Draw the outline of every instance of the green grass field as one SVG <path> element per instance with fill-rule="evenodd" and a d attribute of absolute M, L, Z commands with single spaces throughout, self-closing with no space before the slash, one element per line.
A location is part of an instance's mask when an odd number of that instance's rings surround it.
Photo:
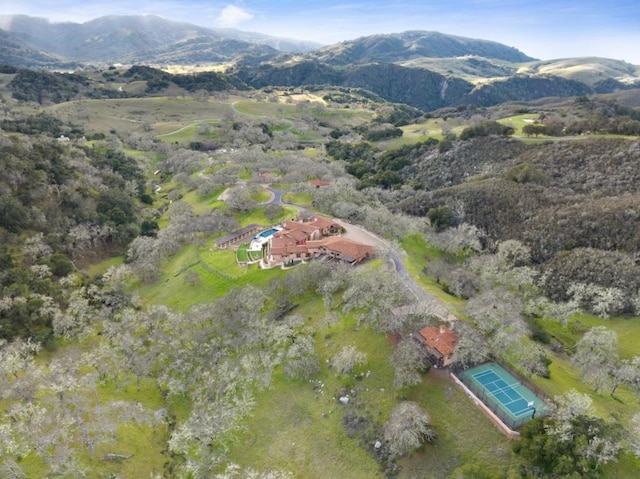
<path fill-rule="evenodd" d="M 462 391 L 448 378 L 434 372 L 425 377 L 423 384 L 414 388 L 408 397 L 422 405 L 430 414 L 438 435 L 434 444 L 425 446 L 419 453 L 400 462 L 403 468 L 400 477 L 416 479 L 428 477 L 440 478 L 449 477 L 471 478 L 476 477 L 508 477 L 515 472 L 520 461 L 511 450 L 511 440 L 501 434 L 493 423 L 483 415 Z"/>
<path fill-rule="evenodd" d="M 392 347 L 384 337 L 365 328 L 358 328 L 354 319 L 347 317 L 329 326 L 323 321 L 324 309 L 320 300 L 316 299 L 305 303 L 295 312 L 307 318 L 307 325 L 314 329 L 322 370 L 317 379 L 325 386 L 319 389 L 309 382 L 286 379 L 278 373 L 271 388 L 257 396 L 258 405 L 244 423 L 246 430 L 230 448 L 230 460 L 244 466 L 251 466 L 261 470 L 280 469 L 291 471 L 295 477 L 313 478 L 342 477 L 346 478 L 381 477 L 377 464 L 362 448 L 358 447 L 356 440 L 349 438 L 341 422 L 344 407 L 334 397 L 343 387 L 358 388 L 359 398 L 371 408 L 374 417 L 386 418 L 395 400 L 394 393 L 391 388 L 392 370 L 387 360 Z M 334 356 L 341 347 L 352 345 L 367 354 L 367 364 L 355 371 L 372 370 L 371 376 L 357 381 L 336 376 L 334 371 L 327 368 L 323 361 Z"/>
<path fill-rule="evenodd" d="M 246 115 L 260 117 L 276 117 L 291 120 L 301 119 L 304 116 L 309 116 L 327 124 L 332 128 L 343 126 L 346 124 L 357 125 L 370 120 L 373 118 L 374 113 L 368 110 L 360 109 L 326 108 L 322 103 L 314 102 L 294 104 L 290 104 L 269 102 L 245 101 L 239 101 L 235 103 L 236 112 Z"/>
<path fill-rule="evenodd" d="M 448 305 L 452 312 L 459 317 L 464 319 L 465 315 L 463 311 L 465 302 L 443 291 L 439 284 L 433 278 L 426 275 L 423 270 L 429 260 L 442 257 L 444 254 L 431 245 L 427 244 L 422 236 L 415 234 L 404 239 L 401 243 L 403 250 L 407 253 L 407 257 L 402 259 L 408 271 L 417 283 L 418 283 L 427 291 Z"/>
<path fill-rule="evenodd" d="M 278 374 L 271 388 L 258 396 L 258 405 L 244 423 L 247 431 L 236 439 L 230 451 L 231 460 L 243 466 L 250 466 L 260 469 L 282 469 L 290 471 L 297 477 L 312 478 L 343 477 L 348 478 L 383 477 L 379 466 L 353 439 L 349 438 L 341 422 L 344 407 L 336 399 L 335 394 L 343 387 L 356 388 L 369 413 L 382 425 L 399 395 L 392 387 L 393 371 L 387 359 L 392 346 L 384 336 L 357 326 L 352 318 L 347 317 L 328 327 L 322 319 L 324 307 L 318 299 L 304 304 L 298 313 L 308 318 L 308 326 L 313 326 L 321 365 L 343 346 L 352 344 L 367 354 L 368 364 L 360 370 L 371 370 L 371 376 L 358 381 L 336 377 L 333 371 L 324 367 L 317 379 L 324 387 L 319 389 L 311 382 L 288 380 Z M 436 371 L 425 376 L 424 383 L 403 392 L 403 396 L 418 402 L 430 413 L 439 436 L 435 443 L 426 445 L 415 455 L 403 460 L 400 478 L 451 477 L 460 468 L 475 464 L 484 470 L 502 474 L 518 465 L 518 461 L 510 450 L 510 443 L 447 377 Z"/>
<path fill-rule="evenodd" d="M 47 107 L 46 111 L 70 122 L 82 125 L 87 133 L 104 132 L 114 129 L 120 132 L 143 132 L 150 127 L 154 133 L 167 134 L 178 131 L 185 127 L 197 130 L 201 122 L 210 121 L 217 121 L 232 113 L 231 103 L 211 100 L 205 102 L 187 98 L 157 97 L 142 98 L 86 100 L 75 101 L 57 104 Z M 178 139 L 169 137 L 172 142 Z M 182 138 L 185 134 L 177 138 Z"/>
<path fill-rule="evenodd" d="M 586 332 L 590 329 L 597 326 L 603 326 L 615 332 L 618 339 L 618 349 L 620 357 L 628 359 L 639 354 L 638 345 L 640 342 L 640 318 L 634 317 L 624 317 L 604 319 L 585 313 L 572 316 L 567 328 L 553 319 L 547 319 L 542 321 L 543 326 L 551 335 L 555 337 L 566 347 L 572 350 L 574 345 L 582 336 Z"/>
<path fill-rule="evenodd" d="M 459 134 L 466 125 L 467 124 L 463 120 L 456 118 L 447 119 L 437 118 L 433 118 L 421 123 L 406 125 L 399 128 L 403 131 L 403 138 L 412 140 L 416 142 L 425 140 L 429 138 L 435 138 L 439 140 L 443 138 L 445 132 L 449 132 Z"/>
<path fill-rule="evenodd" d="M 532 124 L 538 117 L 540 115 L 534 114 L 524 114 L 503 118 L 498 120 L 498 122 L 504 125 L 514 128 L 515 132 L 514 134 L 518 136 L 527 136 L 522 133 L 522 128 L 528 124 Z"/>
<path fill-rule="evenodd" d="M 248 253 L 247 251 L 249 247 L 249 244 L 244 243 L 246 244 L 241 244 L 238 248 L 236 252 L 236 255 L 237 261 L 242 262 L 247 262 L 249 259 Z"/>
<path fill-rule="evenodd" d="M 307 193 L 298 193 L 288 192 L 283 195 L 283 200 L 287 202 L 309 208 L 312 206 L 313 196 Z"/>
<path fill-rule="evenodd" d="M 91 457 L 86 447 L 78 446 L 80 461 L 87 466 L 88 477 L 140 477 L 141 470 L 146 475 L 162 473 L 168 457 L 164 455 L 168 433 L 163 425 L 155 427 L 148 425 L 122 424 L 116 429 L 113 442 L 105 441 L 97 445 Z M 154 381 L 142 379 L 139 389 L 133 380 L 126 385 L 116 388 L 113 383 L 99 384 L 94 391 L 87 391 L 88 399 L 97 403 L 106 404 L 116 401 L 138 402 L 150 410 L 156 410 L 165 407 L 160 391 Z M 30 453 L 19 462 L 27 478 L 47 477 L 49 465 Z M 101 459 L 107 454 L 121 454 L 132 457 L 118 461 L 105 461 Z M 77 348 L 77 344 L 70 344 L 68 348 Z"/>
<path fill-rule="evenodd" d="M 286 273 L 282 269 L 261 270 L 255 265 L 241 267 L 237 265 L 235 250 L 218 250 L 214 248 L 214 241 L 210 240 L 199 246 L 191 244 L 186 246 L 176 255 L 167 261 L 162 277 L 156 281 L 149 284 L 135 284 L 135 289 L 140 295 L 145 304 L 163 304 L 180 311 L 185 311 L 193 305 L 212 301 L 229 290 L 249 284 L 260 286 L 265 285 L 273 278 L 281 276 Z M 185 281 L 187 272 L 196 273 L 200 279 L 194 284 Z"/>

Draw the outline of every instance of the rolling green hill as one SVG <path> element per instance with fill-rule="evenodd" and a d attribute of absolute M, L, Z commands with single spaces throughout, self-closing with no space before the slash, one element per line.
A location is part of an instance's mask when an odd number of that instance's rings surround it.
<path fill-rule="evenodd" d="M 435 58 L 445 58 L 472 55 L 488 58 L 513 62 L 526 62 L 534 59 L 512 47 L 508 47 L 500 43 L 449 35 L 437 32 L 419 31 L 409 31 L 396 34 L 366 36 L 351 41 L 347 41 L 325 47 L 311 53 L 310 56 L 327 63 L 335 65 L 349 65 L 357 63 L 386 62 L 400 62 L 422 57 Z"/>

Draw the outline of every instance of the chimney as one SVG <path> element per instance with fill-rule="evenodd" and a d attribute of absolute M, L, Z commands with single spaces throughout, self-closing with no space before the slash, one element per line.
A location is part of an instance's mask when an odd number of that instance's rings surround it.
<path fill-rule="evenodd" d="M 439 329 L 440 334 L 445 334 L 446 332 L 446 327 L 445 325 L 441 325 L 440 324 Z"/>

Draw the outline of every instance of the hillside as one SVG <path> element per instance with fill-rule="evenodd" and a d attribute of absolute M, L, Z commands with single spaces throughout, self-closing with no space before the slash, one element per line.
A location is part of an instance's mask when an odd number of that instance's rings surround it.
<path fill-rule="evenodd" d="M 533 62 L 529 64 L 520 66 L 519 72 L 529 74 L 553 75 L 584 83 L 592 87 L 596 87 L 606 80 L 617 80 L 622 86 L 637 83 L 640 76 L 640 67 L 618 60 L 594 57 L 582 57 Z"/>
<path fill-rule="evenodd" d="M 560 77 L 516 75 L 480 85 L 424 69 L 379 62 L 340 67 L 298 56 L 289 66 L 281 55 L 279 61 L 229 72 L 171 73 L 144 65 L 96 68 L 71 74 L 4 67 L 0 70 L 0 159 L 6 167 L 0 173 L 0 477 L 27 477 L 324 478 L 362 479 L 554 477 L 628 478 L 640 472 L 639 357 L 640 251 L 640 109 L 632 107 L 635 89 L 597 96 L 585 84 Z M 428 325 L 439 331 L 445 320 L 458 339 L 452 359 L 456 371 L 497 358 L 556 409 L 547 416 L 525 413 L 520 439 L 505 436 L 441 367 L 431 369 L 415 333 Z M 306 219 L 319 214 L 344 226 L 343 238 L 367 238 L 380 247 L 377 257 L 352 266 L 349 256 L 293 257 L 285 268 L 267 268 L 269 249 L 249 245 L 255 231 L 268 232 L 297 216 Z M 548 95 L 555 88 L 564 95 L 586 88 L 579 96 L 482 106 L 467 104 L 479 90 L 478 102 Z M 408 405 L 411 420 L 420 415 L 422 431 L 405 447 L 396 433 L 412 432 L 399 414 Z M 311 220 L 292 240 L 304 242 L 319 233 Z M 431 113 L 384 100 L 418 101 Z M 223 245 L 243 231 L 251 231 L 234 249 Z M 301 81 L 338 83 L 299 88 Z M 580 409 L 567 420 L 566 410 L 577 403 Z"/>
<path fill-rule="evenodd" d="M 43 64 L 42 54 L 55 56 L 59 62 L 92 63 L 116 62 L 123 63 L 149 63 L 170 62 L 175 63 L 214 62 L 225 62 L 241 54 L 258 55 L 273 55 L 281 51 L 307 51 L 317 44 L 227 29 L 214 30 L 186 23 L 176 22 L 152 15 L 138 16 L 106 16 L 82 23 L 52 23 L 45 19 L 17 15 L 0 17 L 0 23 L 5 34 L 5 41 L 25 45 L 23 57 L 11 56 L 0 57 L 0 62 L 21 66 L 34 66 Z"/>
<path fill-rule="evenodd" d="M 33 65 L 48 65 L 59 64 L 63 59 L 57 56 L 43 52 L 31 47 L 14 35 L 0 29 L 0 63 L 14 66 Z"/>
<path fill-rule="evenodd" d="M 294 87 L 298 86 L 327 85 L 357 87 L 372 91 L 388 101 L 405 104 L 428 111 L 450 106 L 471 105 L 487 107 L 510 101 L 527 101 L 548 97 L 572 97 L 594 93 L 593 89 L 584 83 L 550 75 L 517 75 L 495 78 L 491 81 L 485 81 L 477 85 L 451 75 L 445 75 L 423 68 L 414 68 L 388 63 L 378 63 L 358 65 L 347 67 L 333 67 L 324 63 L 297 58 L 291 61 L 264 62 L 256 66 L 244 66 L 229 70 L 232 74 L 254 88 L 261 88 L 271 85 Z"/>
<path fill-rule="evenodd" d="M 43 19 L 17 15 L 1 17 L 0 62 L 16 66 L 71 68 L 86 64 L 119 63 L 145 65 L 185 65 L 224 64 L 228 75 L 237 79 L 233 82 L 260 89 L 268 86 L 297 87 L 325 85 L 366 89 L 391 102 L 402 103 L 427 111 L 465 105 L 484 107 L 515 101 L 528 101 L 550 97 L 570 97 L 632 89 L 640 85 L 638 67 L 619 61 L 601 58 L 585 58 L 537 61 L 515 48 L 495 42 L 425 31 L 410 31 L 393 34 L 367 36 L 308 51 L 316 45 L 230 29 L 214 30 L 185 23 L 174 22 L 155 16 L 107 16 L 83 23 L 51 23 Z M 290 50 L 284 54 L 275 48 Z"/>
<path fill-rule="evenodd" d="M 351 65 L 357 63 L 366 63 L 377 62 L 392 63 L 401 62 L 423 57 L 432 58 L 445 58 L 472 55 L 487 58 L 512 62 L 525 62 L 535 60 L 518 50 L 499 43 L 444 34 L 438 32 L 416 31 L 409 31 L 396 34 L 366 36 L 351 41 L 347 41 L 321 48 L 309 55 L 315 59 L 334 65 Z"/>
<path fill-rule="evenodd" d="M 258 88 L 270 85 L 293 86 L 326 85 L 358 87 L 369 90 L 391 102 L 399 102 L 428 111 L 448 106 L 473 105 L 484 107 L 512 101 L 528 101 L 549 97 L 568 97 L 610 92 L 637 87 L 640 83 L 636 67 L 620 61 L 590 58 L 542 62 L 534 60 L 518 50 L 498 43 L 430 32 L 411 31 L 397 34 L 367 36 L 351 41 L 330 45 L 304 55 L 279 55 L 260 62 L 240 62 L 231 71 L 249 85 Z"/>

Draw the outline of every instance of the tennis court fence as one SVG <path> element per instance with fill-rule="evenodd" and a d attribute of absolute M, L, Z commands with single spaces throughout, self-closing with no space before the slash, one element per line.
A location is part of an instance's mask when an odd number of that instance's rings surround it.
<path fill-rule="evenodd" d="M 500 420 L 512 430 L 516 430 L 527 422 L 531 420 L 531 415 L 527 415 L 523 417 L 515 418 L 512 417 L 503 410 L 504 406 L 490 393 L 483 387 L 474 381 L 468 380 L 463 376 L 457 376 L 473 394 L 481 400 Z"/>
<path fill-rule="evenodd" d="M 467 369 L 458 368 L 454 373 L 459 380 L 480 400 L 508 427 L 512 430 L 516 430 L 532 419 L 533 415 L 533 409 L 530 414 L 521 417 L 515 418 L 505 411 L 504 406 L 500 401 L 483 386 L 464 373 Z M 551 402 L 546 395 L 537 387 L 529 382 L 521 375 L 514 371 L 501 361 L 494 359 L 491 361 L 496 363 L 510 374 L 525 387 L 549 405 Z M 535 417 L 542 417 L 548 415 L 550 411 L 546 408 L 535 412 Z"/>
<path fill-rule="evenodd" d="M 540 388 L 531 382 L 524 376 L 517 371 L 513 369 L 501 360 L 496 358 L 494 358 L 491 360 L 499 365 L 514 377 L 522 384 L 524 385 L 537 396 L 548 404 L 552 404 L 553 400 Z"/>

